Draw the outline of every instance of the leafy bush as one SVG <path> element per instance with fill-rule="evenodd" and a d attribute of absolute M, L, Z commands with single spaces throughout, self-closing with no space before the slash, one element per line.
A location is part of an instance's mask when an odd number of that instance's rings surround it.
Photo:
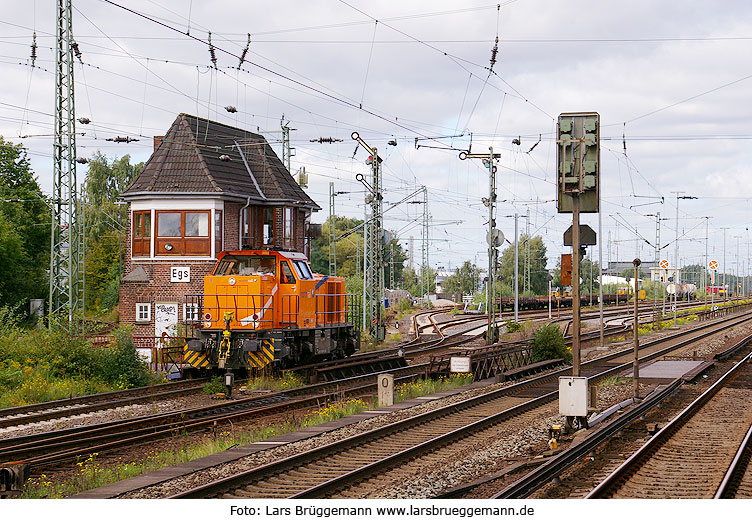
<path fill-rule="evenodd" d="M 115 343 L 106 347 L 95 347 L 87 340 L 74 336 L 63 330 L 36 329 L 30 330 L 12 326 L 7 323 L 0 330 L 0 408 L 17 405 L 47 401 L 67 397 L 147 385 L 153 378 L 145 364 L 140 360 L 131 338 L 129 330 L 114 331 Z"/>
<path fill-rule="evenodd" d="M 556 324 L 549 324 L 542 327 L 535 332 L 532 345 L 532 351 L 533 361 L 536 362 L 560 358 L 564 359 L 566 363 L 571 363 L 572 357 L 571 352 L 567 349 L 562 332 Z"/>
<path fill-rule="evenodd" d="M 226 393 L 226 387 L 222 376 L 213 376 L 208 383 L 205 384 L 202 389 L 204 393 L 209 395 L 219 393 Z"/>
<path fill-rule="evenodd" d="M 514 333 L 519 332 L 523 330 L 523 326 L 521 323 L 513 321 L 508 321 L 506 324 L 506 329 L 507 333 Z"/>
<path fill-rule="evenodd" d="M 405 297 L 399 300 L 398 304 L 398 308 L 401 312 L 405 312 L 410 311 L 412 307 L 412 303 L 410 299 Z"/>

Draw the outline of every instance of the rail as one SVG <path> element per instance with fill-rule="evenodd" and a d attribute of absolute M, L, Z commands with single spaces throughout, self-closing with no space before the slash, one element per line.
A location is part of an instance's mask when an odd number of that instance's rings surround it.
<path fill-rule="evenodd" d="M 738 374 L 740 370 L 752 360 L 752 353 L 749 353 L 706 390 L 639 449 L 585 497 L 589 499 L 607 497 L 618 485 L 622 479 L 632 474 L 638 464 L 652 456 L 660 446 L 664 443 L 684 425 L 730 381 Z M 752 335 L 746 338 L 747 344 L 752 340 Z"/>

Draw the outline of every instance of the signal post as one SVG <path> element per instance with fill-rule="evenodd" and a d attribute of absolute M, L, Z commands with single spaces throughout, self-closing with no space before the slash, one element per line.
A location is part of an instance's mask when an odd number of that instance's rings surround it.
<path fill-rule="evenodd" d="M 573 340 L 572 344 L 573 364 L 573 377 L 560 377 L 560 413 L 567 417 L 567 425 L 571 428 L 578 428 L 587 425 L 588 390 L 587 378 L 580 378 L 580 262 L 583 244 L 595 244 L 595 233 L 588 227 L 580 227 L 580 212 L 590 213 L 599 212 L 599 114 L 592 112 L 582 113 L 563 113 L 559 115 L 557 127 L 557 207 L 558 213 L 572 213 L 572 227 L 565 235 L 565 246 L 571 233 L 572 259 L 572 280 Z M 576 383 L 584 380 L 582 386 Z M 589 237 L 587 242 L 583 241 L 585 237 Z"/>

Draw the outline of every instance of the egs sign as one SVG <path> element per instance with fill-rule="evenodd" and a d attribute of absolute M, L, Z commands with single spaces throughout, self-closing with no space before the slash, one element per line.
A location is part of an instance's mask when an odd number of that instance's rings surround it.
<path fill-rule="evenodd" d="M 175 266 L 170 268 L 170 279 L 171 283 L 190 283 L 190 267 L 179 267 Z"/>

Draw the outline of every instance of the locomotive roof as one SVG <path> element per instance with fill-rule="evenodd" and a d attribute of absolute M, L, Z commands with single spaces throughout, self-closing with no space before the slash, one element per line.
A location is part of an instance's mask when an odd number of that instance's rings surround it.
<path fill-rule="evenodd" d="M 120 195 L 127 200 L 140 196 L 169 195 L 188 195 L 227 196 L 245 199 L 250 197 L 252 202 L 262 204 L 286 204 L 320 210 L 319 206 L 303 191 L 263 136 L 235 127 L 194 116 L 180 113 L 132 184 Z"/>
<path fill-rule="evenodd" d="M 229 251 L 223 251 L 217 255 L 221 258 L 227 255 L 276 255 L 278 254 L 284 258 L 291 259 L 308 260 L 308 258 L 302 253 L 292 251 L 270 250 L 263 250 L 253 249 L 255 250 Z"/>

